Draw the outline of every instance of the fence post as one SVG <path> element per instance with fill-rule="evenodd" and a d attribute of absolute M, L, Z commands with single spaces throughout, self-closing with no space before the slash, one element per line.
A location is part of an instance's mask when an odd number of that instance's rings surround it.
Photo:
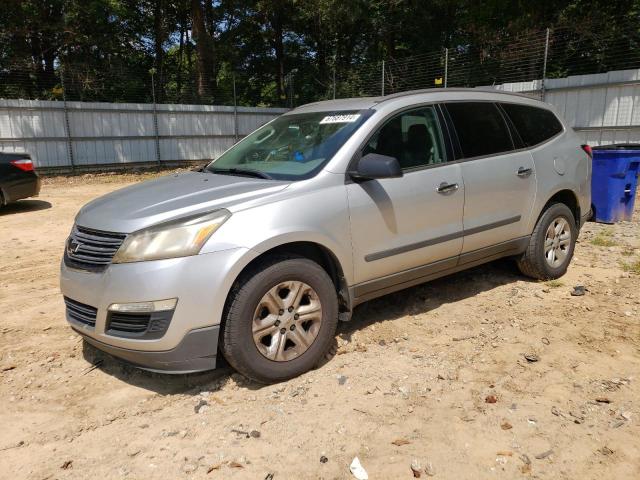
<path fill-rule="evenodd" d="M 445 48 L 445 56 L 444 75 L 444 88 L 447 88 L 448 82 L 448 48 Z"/>
<path fill-rule="evenodd" d="M 334 64 L 333 73 L 333 98 L 335 101 L 336 97 L 336 69 Z"/>
<path fill-rule="evenodd" d="M 381 87 L 381 96 L 385 96 L 385 60 L 382 60 L 382 68 Z"/>
<path fill-rule="evenodd" d="M 149 72 L 151 74 L 152 88 L 153 112 L 153 120 L 155 140 L 156 160 L 159 166 L 161 165 L 160 145 L 159 138 L 159 133 L 158 120 L 156 100 L 155 89 L 155 74 L 156 72 L 155 68 L 151 68 Z"/>
<path fill-rule="evenodd" d="M 62 65 L 60 69 L 60 75 L 62 88 L 63 102 L 64 122 L 65 132 L 67 140 L 67 154 L 68 158 L 72 171 L 75 171 L 75 166 L 73 150 L 73 142 L 70 129 L 70 123 L 66 97 L 66 86 L 64 73 L 66 68 Z"/>
<path fill-rule="evenodd" d="M 233 92 L 234 117 L 234 140 L 237 144 L 239 135 L 238 128 L 238 110 L 237 103 L 236 88 L 236 84 L 235 73 L 232 74 Z"/>
<path fill-rule="evenodd" d="M 541 91 L 542 101 L 545 101 L 546 93 L 546 86 L 545 84 L 547 68 L 548 53 L 549 47 L 550 30 L 548 27 L 546 30 L 545 47 L 544 54 L 543 67 L 541 87 Z"/>

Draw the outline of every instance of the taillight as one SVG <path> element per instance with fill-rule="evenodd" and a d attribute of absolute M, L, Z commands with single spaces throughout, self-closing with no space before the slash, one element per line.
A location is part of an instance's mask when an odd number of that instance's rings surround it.
<path fill-rule="evenodd" d="M 593 153 L 592 148 L 590 145 L 584 144 L 585 145 L 581 145 L 581 147 L 584 151 L 589 157 L 591 160 L 593 157 Z"/>
<path fill-rule="evenodd" d="M 31 159 L 21 159 L 19 160 L 14 160 L 10 162 L 12 165 L 24 171 L 32 171 L 34 170 L 33 163 Z"/>

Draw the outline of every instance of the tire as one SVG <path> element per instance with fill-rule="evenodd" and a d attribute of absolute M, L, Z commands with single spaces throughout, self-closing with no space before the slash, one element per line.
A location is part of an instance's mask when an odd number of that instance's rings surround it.
<path fill-rule="evenodd" d="M 556 279 L 565 274 L 573 255 L 578 231 L 575 218 L 571 210 L 565 204 L 555 203 L 548 206 L 539 219 L 530 238 L 526 251 L 517 260 L 518 267 L 523 274 L 532 278 L 542 280 Z M 559 244 L 565 235 L 558 235 L 558 241 L 554 237 L 552 241 L 557 242 L 560 250 L 557 254 L 555 264 L 545 255 L 545 242 L 548 238 L 548 231 L 552 223 L 557 226 L 554 230 L 562 226 L 569 235 L 568 244 L 564 250 Z M 563 254 L 562 261 L 556 260 Z M 552 251 L 557 247 L 551 246 Z"/>
<path fill-rule="evenodd" d="M 221 351 L 230 365 L 243 375 L 261 383 L 277 383 L 297 376 L 317 366 L 328 355 L 333 343 L 338 320 L 338 300 L 335 286 L 328 274 L 320 265 L 306 258 L 286 256 L 270 257 L 241 276 L 232 289 L 226 304 L 221 341 Z M 296 304 L 294 296 L 301 299 Z"/>

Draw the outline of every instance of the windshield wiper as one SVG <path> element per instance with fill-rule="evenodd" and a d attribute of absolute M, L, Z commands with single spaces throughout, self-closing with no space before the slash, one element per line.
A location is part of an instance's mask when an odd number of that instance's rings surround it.
<path fill-rule="evenodd" d="M 212 173 L 228 174 L 235 175 L 252 177 L 271 180 L 274 178 L 266 173 L 258 170 L 248 169 L 231 168 L 227 169 L 217 168 L 212 168 L 207 170 Z"/>

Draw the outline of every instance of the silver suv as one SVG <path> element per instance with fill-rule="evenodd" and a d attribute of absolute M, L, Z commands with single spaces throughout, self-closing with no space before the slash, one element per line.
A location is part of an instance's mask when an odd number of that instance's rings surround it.
<path fill-rule="evenodd" d="M 563 276 L 572 257 L 578 231 L 590 212 L 590 151 L 548 105 L 524 96 L 469 89 L 443 89 L 404 93 L 392 96 L 328 101 L 301 106 L 259 128 L 201 170 L 169 176 L 122 189 L 92 201 L 79 211 L 61 264 L 61 286 L 71 327 L 97 348 L 143 368 L 173 373 L 214 369 L 219 352 L 238 372 L 261 382 L 279 382 L 314 368 L 331 348 L 338 320 L 348 320 L 356 304 L 502 257 L 514 257 L 523 274 L 540 280 Z"/>

